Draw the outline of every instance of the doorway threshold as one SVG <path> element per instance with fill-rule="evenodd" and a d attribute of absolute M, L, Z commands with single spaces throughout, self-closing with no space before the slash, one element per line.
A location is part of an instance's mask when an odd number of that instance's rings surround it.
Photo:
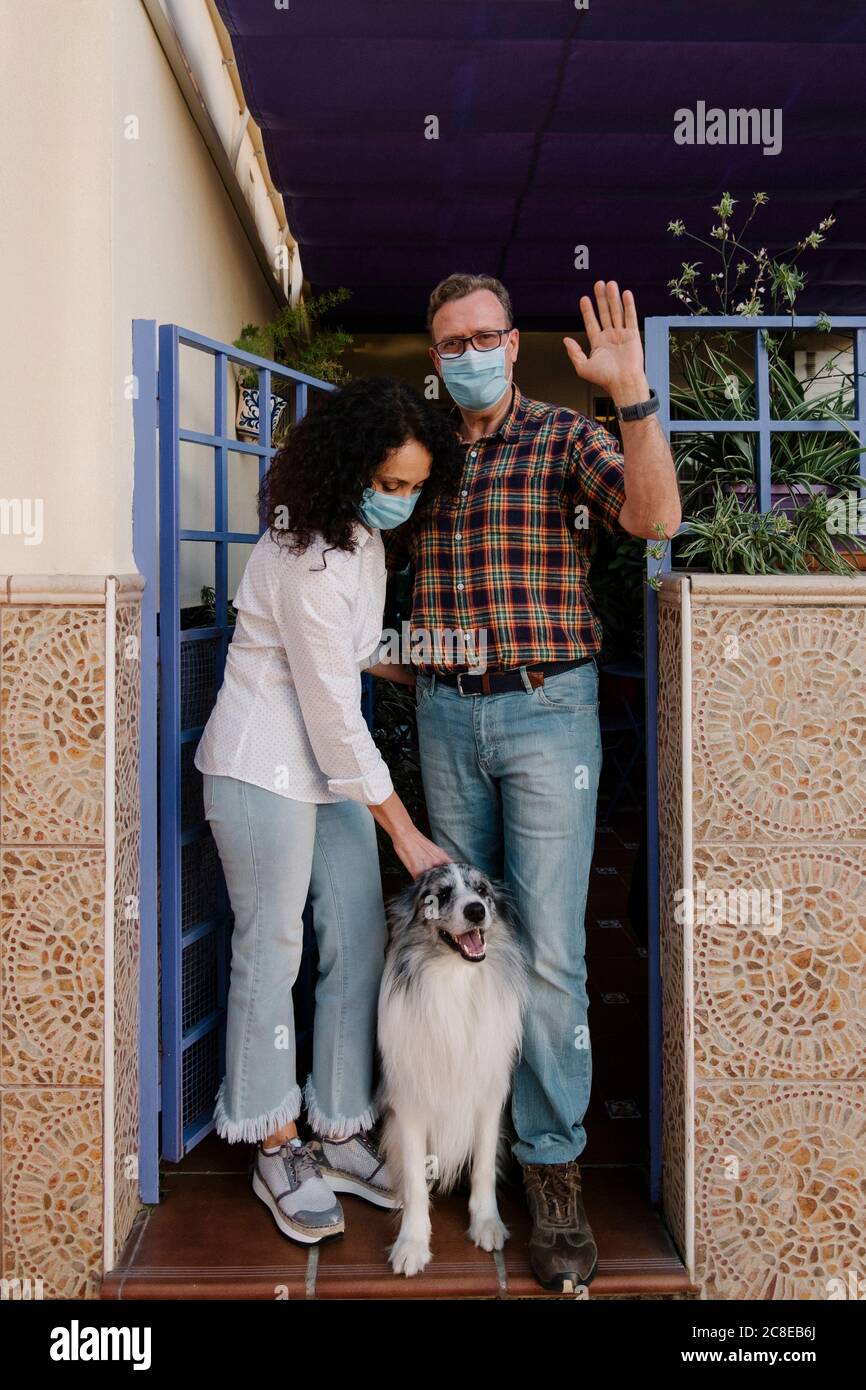
<path fill-rule="evenodd" d="M 432 1199 L 433 1259 L 424 1272 L 411 1278 L 395 1276 L 387 1262 L 387 1248 L 396 1236 L 400 1216 L 351 1195 L 340 1195 L 346 1218 L 346 1233 L 306 1247 L 283 1237 L 251 1187 L 252 1145 L 226 1145 L 213 1133 L 179 1164 L 162 1163 L 160 1204 L 140 1211 L 117 1266 L 104 1277 L 101 1298 L 125 1300 L 346 1299 L 575 1298 L 544 1290 L 533 1277 L 527 1254 L 530 1220 L 517 1172 L 499 1187 L 500 1213 L 511 1234 L 502 1252 L 482 1252 L 468 1238 L 467 1192 Z M 689 1298 L 697 1296 L 660 1215 L 649 1200 L 645 1170 L 637 1166 L 581 1166 L 585 1206 L 599 1249 L 599 1269 L 587 1292 L 590 1298 Z"/>

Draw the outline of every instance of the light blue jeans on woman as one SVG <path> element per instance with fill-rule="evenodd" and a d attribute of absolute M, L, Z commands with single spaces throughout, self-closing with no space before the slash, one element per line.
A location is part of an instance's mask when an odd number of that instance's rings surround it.
<path fill-rule="evenodd" d="M 220 856 L 234 917 L 227 1012 L 226 1071 L 216 1098 L 216 1131 L 229 1142 L 262 1140 L 299 1115 L 304 1100 L 312 1130 L 344 1137 L 371 1128 L 377 1117 L 373 1097 L 378 991 L 384 964 L 386 929 L 374 818 L 364 804 L 350 800 L 321 804 L 296 801 L 233 777 L 203 775 L 204 810 Z M 297 1082 L 292 987 L 299 972 L 303 940 L 302 916 L 309 891 L 319 955 L 312 1068 L 303 1092 Z"/>
<path fill-rule="evenodd" d="M 523 1051 L 514 1073 L 511 1110 L 517 1138 L 511 1149 L 519 1163 L 564 1163 L 579 1156 L 587 1141 L 582 1121 L 589 1101 L 592 1075 L 587 1013 L 584 915 L 594 841 L 597 791 L 601 765 L 597 667 L 591 662 L 545 679 L 544 685 L 534 690 L 524 672 L 524 691 L 465 696 L 431 675 L 419 674 L 416 687 L 416 711 L 424 788 L 433 839 L 459 861 L 469 861 L 491 876 L 504 878 L 511 890 L 522 922 L 524 951 L 529 963 L 530 995 L 525 1017 Z"/>

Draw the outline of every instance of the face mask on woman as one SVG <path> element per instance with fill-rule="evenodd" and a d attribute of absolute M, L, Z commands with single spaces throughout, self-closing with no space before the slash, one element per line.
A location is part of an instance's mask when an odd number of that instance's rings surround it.
<path fill-rule="evenodd" d="M 420 495 L 419 491 L 406 496 L 386 493 L 367 487 L 364 492 L 358 510 L 361 520 L 371 527 L 381 529 L 391 529 L 406 521 L 412 513 Z"/>

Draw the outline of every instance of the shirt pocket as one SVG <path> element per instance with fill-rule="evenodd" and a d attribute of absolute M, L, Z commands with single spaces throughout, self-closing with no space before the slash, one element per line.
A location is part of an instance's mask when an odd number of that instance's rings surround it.
<path fill-rule="evenodd" d="M 493 496 L 500 502 L 517 501 L 527 501 L 536 504 L 541 500 L 555 500 L 559 495 L 562 485 L 562 471 L 545 460 L 533 459 L 520 459 L 497 464 L 490 474 L 489 483 Z"/>

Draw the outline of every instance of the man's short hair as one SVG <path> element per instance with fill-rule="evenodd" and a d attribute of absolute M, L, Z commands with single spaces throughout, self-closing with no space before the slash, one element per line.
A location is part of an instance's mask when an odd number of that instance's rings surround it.
<path fill-rule="evenodd" d="M 432 325 L 435 315 L 444 304 L 454 300 L 461 299 L 478 290 L 487 290 L 494 294 L 503 307 L 508 328 L 513 327 L 513 313 L 511 299 L 505 286 L 497 279 L 488 275 L 455 273 L 440 282 L 431 293 L 428 305 L 427 318 L 427 328 L 432 331 Z"/>

